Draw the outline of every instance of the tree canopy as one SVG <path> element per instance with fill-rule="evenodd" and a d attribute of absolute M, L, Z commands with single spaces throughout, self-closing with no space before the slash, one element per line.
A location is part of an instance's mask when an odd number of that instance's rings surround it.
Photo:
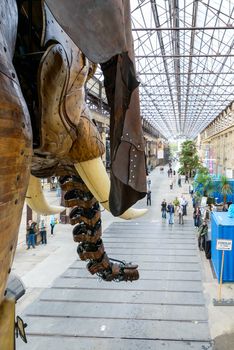
<path fill-rule="evenodd" d="M 180 155 L 180 159 L 179 159 L 181 167 L 179 169 L 179 173 L 182 174 L 187 174 L 191 175 L 191 173 L 201 166 L 197 152 L 196 146 L 194 142 L 195 141 L 186 140 L 188 141 L 186 141 L 182 143 L 182 147 Z"/>

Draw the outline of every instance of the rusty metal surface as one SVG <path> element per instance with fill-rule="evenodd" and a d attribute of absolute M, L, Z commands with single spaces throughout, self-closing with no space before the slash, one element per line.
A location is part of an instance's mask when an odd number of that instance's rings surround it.
<path fill-rule="evenodd" d="M 119 53 L 126 51 L 126 47 L 125 18 L 124 8 L 122 0 L 69 0 L 65 1 L 61 0 L 46 0 L 46 3 L 62 28 L 71 38 L 74 42 L 89 59 L 93 62 L 98 63 L 107 61 L 113 56 Z"/>
<path fill-rule="evenodd" d="M 111 158 L 112 162 L 111 173 L 111 188 L 109 201 L 110 203 L 110 209 L 113 215 L 117 216 L 121 214 L 138 200 L 144 197 L 146 192 L 146 172 L 145 165 L 144 142 L 140 114 L 138 90 L 138 83 L 135 77 L 135 70 L 132 62 L 126 53 L 112 59 L 102 66 L 103 71 L 105 78 L 104 82 L 106 90 L 108 101 L 111 107 L 110 133 L 111 147 Z"/>

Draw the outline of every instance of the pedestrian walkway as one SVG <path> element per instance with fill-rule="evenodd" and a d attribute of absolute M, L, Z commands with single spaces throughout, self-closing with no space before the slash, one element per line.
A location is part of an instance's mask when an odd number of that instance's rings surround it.
<path fill-rule="evenodd" d="M 188 223 L 183 228 L 177 227 L 170 228 L 164 224 L 144 222 L 129 222 L 125 223 L 114 223 L 104 232 L 104 242 L 109 255 L 124 260 L 138 262 L 141 279 L 132 283 L 106 283 L 88 274 L 84 262 L 77 260 L 56 280 L 51 288 L 45 290 L 35 302 L 26 309 L 24 319 L 28 324 L 28 330 L 30 350 L 39 350 L 47 347 L 51 350 L 77 349 L 81 350 L 108 349 L 118 350 L 153 349 L 183 350 L 192 349 L 211 349 L 210 338 L 207 320 L 207 313 L 203 296 L 200 269 L 200 263 L 197 253 L 197 247 L 193 230 Z M 18 349 L 27 349 L 27 345 L 21 343 Z"/>
<path fill-rule="evenodd" d="M 203 292 L 200 258 L 191 219 L 185 216 L 185 225 L 179 225 L 177 216 L 173 226 L 161 221 L 160 203 L 164 197 L 168 202 L 183 193 L 189 199 L 187 184 L 180 188 L 176 187 L 169 193 L 169 182 L 166 174 L 161 174 L 157 168 L 151 175 L 152 204 L 144 217 L 128 222 L 113 217 L 105 211 L 102 216 L 104 231 L 103 238 L 107 253 L 111 257 L 139 264 L 140 280 L 132 282 L 110 283 L 101 281 L 95 276 L 91 276 L 86 269 L 86 263 L 79 260 L 76 254 L 76 245 L 72 240 L 71 225 L 56 225 L 54 238 L 49 236 L 47 246 L 37 246 L 35 250 L 26 251 L 22 241 L 17 251 L 14 266 L 15 272 L 19 272 L 27 288 L 27 294 L 18 302 L 17 311 L 27 323 L 28 344 L 17 341 L 17 350 L 41 350 L 47 347 L 51 350 L 84 350 L 108 349 L 119 350 L 152 349 L 163 350 L 211 349 L 207 312 Z M 146 198 L 137 203 L 136 207 L 146 207 Z"/>

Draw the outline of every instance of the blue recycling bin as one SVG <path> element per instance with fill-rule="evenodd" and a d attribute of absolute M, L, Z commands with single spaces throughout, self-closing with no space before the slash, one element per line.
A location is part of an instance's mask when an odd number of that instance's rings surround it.
<path fill-rule="evenodd" d="M 222 257 L 222 251 L 216 249 L 217 239 L 221 239 L 234 240 L 234 218 L 228 218 L 228 212 L 212 212 L 211 219 L 211 258 L 213 267 L 218 280 L 220 282 L 221 263 Z M 234 243 L 231 251 L 225 251 L 223 274 L 223 282 L 233 282 L 234 280 Z"/>

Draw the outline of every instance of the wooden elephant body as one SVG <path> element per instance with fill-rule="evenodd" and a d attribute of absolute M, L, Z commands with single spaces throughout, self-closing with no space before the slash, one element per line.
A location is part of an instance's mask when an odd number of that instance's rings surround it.
<path fill-rule="evenodd" d="M 72 184 L 72 194 L 69 190 L 64 202 L 73 206 L 71 222 L 76 223 L 85 222 L 93 236 L 89 237 L 80 231 L 79 227 L 73 230 L 74 240 L 80 242 L 78 253 L 85 260 L 90 259 L 88 268 L 91 273 L 99 273 L 104 280 L 133 280 L 138 278 L 135 264 L 125 266 L 111 263 L 106 254 L 101 241 L 100 220 L 100 212 L 97 201 L 101 202 L 116 216 L 124 214 L 129 207 L 146 195 L 144 141 L 141 125 L 138 92 L 138 83 L 135 76 L 134 59 L 131 31 L 129 1 L 112 0 L 108 1 L 80 0 L 48 0 L 44 1 L 2 0 L 0 4 L 1 15 L 0 52 L 0 149 L 1 155 L 0 178 L 0 306 L 4 304 L 7 280 L 16 248 L 18 231 L 27 190 L 30 185 L 29 179 L 31 175 L 38 179 L 53 176 L 61 176 L 61 185 L 66 190 Z M 111 110 L 110 122 L 111 162 L 110 184 L 106 188 L 103 195 L 95 189 L 92 164 L 90 174 L 86 170 L 92 161 L 100 158 L 106 150 L 85 101 L 85 83 L 94 74 L 97 63 L 101 65 L 108 100 Z M 77 182 L 79 175 L 85 177 L 84 184 Z M 81 211 L 74 207 L 74 201 L 83 207 Z M 96 199 L 83 200 L 89 196 L 89 190 Z M 0 346 L 2 337 L 0 332 Z"/>

